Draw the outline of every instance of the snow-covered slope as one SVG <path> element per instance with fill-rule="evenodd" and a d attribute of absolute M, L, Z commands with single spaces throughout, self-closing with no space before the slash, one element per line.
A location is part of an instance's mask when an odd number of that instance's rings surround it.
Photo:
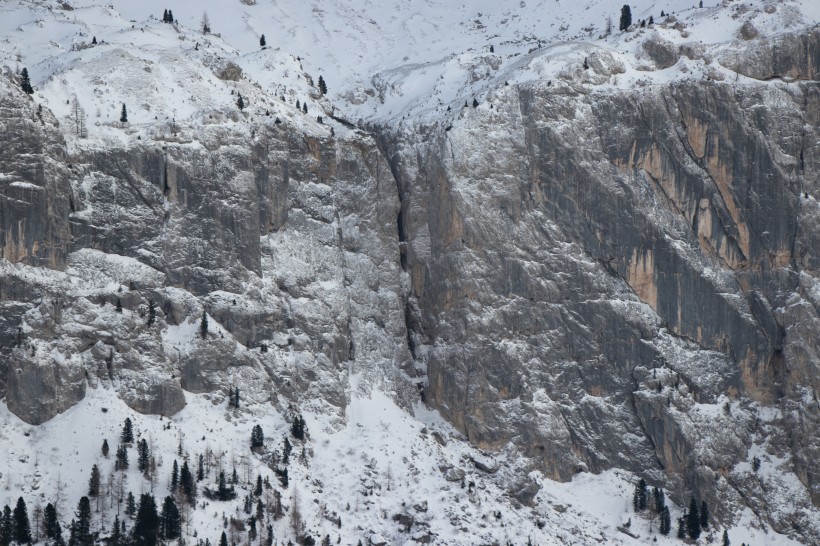
<path fill-rule="evenodd" d="M 184 525 L 186 542 L 218 539 L 223 529 L 223 516 L 245 521 L 244 496 L 251 495 L 258 475 L 271 484 L 260 497 L 253 496 L 253 513 L 258 499 L 273 507 L 273 489 L 282 491 L 282 502 L 288 514 L 298 501 L 308 535 L 318 540 L 330 535 L 331 543 L 416 544 L 431 541 L 435 544 L 591 544 L 680 544 L 679 539 L 659 535 L 656 523 L 632 513 L 633 476 L 615 469 L 599 475 L 583 474 L 569 483 L 552 482 L 535 473 L 530 477 L 543 486 L 533 506 L 512 508 L 516 503 L 505 489 L 507 481 L 516 479 L 516 469 L 523 462 L 511 451 L 491 459 L 466 444 L 457 432 L 430 411 L 417 406 L 415 419 L 378 391 L 370 397 L 352 399 L 344 426 L 328 421 L 323 414 L 304 413 L 308 438 L 303 443 L 290 436 L 290 417 L 254 403 L 237 410 L 209 396 L 188 394 L 187 408 L 170 418 L 135 414 L 107 387 L 92 389 L 83 401 L 43 426 L 30 427 L 0 406 L 0 460 L 4 465 L 0 504 L 13 506 L 20 494 L 26 499 L 30 514 L 52 502 L 67 518 L 81 496 L 86 495 L 92 464 L 100 467 L 103 492 L 98 502 L 92 499 L 93 529 L 108 535 L 115 516 L 128 520 L 118 495 L 150 493 L 160 500 L 173 493 L 170 488 L 171 466 L 186 459 L 195 470 L 199 454 L 208 455 L 207 476 L 198 484 L 201 506 L 190 512 Z M 137 471 L 137 450 L 128 447 L 130 469 L 122 473 L 114 469 L 115 452 L 125 417 L 133 419 L 136 443 L 146 438 L 157 465 L 153 480 Z M 280 451 L 285 436 L 294 444 L 288 487 L 282 488 L 264 453 L 250 451 L 249 440 L 252 426 L 262 423 L 267 452 Z M 757 527 L 749 510 L 730 531 L 733 541 L 762 545 L 788 546 L 799 543 Z M 238 500 L 216 501 L 203 498 L 203 487 L 214 487 L 220 468 L 229 476 L 236 468 Z M 276 545 L 296 540 L 290 516 L 272 521 Z M 240 541 L 247 533 L 229 531 L 230 540 Z M 108 457 L 100 454 L 104 439 L 112 447 Z M 674 522 L 683 511 L 671 504 Z M 715 528 L 706 534 L 719 538 L 723 531 Z M 480 470 L 474 461 L 491 466 Z"/>
<path fill-rule="evenodd" d="M 170 7 L 178 24 L 162 24 L 164 1 L 98 3 L 85 0 L 65 3 L 11 0 L 0 5 L 0 62 L 13 70 L 26 65 L 55 112 L 68 113 L 61 105 L 76 93 L 91 121 L 116 122 L 123 102 L 132 106 L 131 122 L 193 118 L 209 109 L 233 105 L 235 100 L 204 67 L 219 59 L 237 63 L 264 93 L 249 92 L 256 111 L 293 112 L 273 99 L 284 97 L 288 105 L 308 99 L 310 112 L 339 110 L 352 119 L 398 120 L 404 118 L 438 120 L 447 117 L 445 111 L 484 96 L 499 85 L 557 78 L 560 73 L 576 68 L 594 52 L 607 51 L 620 71 L 604 82 L 626 88 L 677 79 L 702 79 L 720 74 L 737 77 L 709 61 L 724 44 L 731 50 L 744 25 L 764 37 L 818 25 L 820 6 L 809 0 L 749 4 L 726 2 L 694 7 L 689 0 L 641 1 L 631 5 L 635 32 L 619 33 L 620 2 L 593 0 L 452 3 L 444 1 L 328 2 L 295 0 L 247 2 L 207 1 Z M 659 71 L 641 46 L 649 36 L 696 50 L 710 49 L 707 59 L 687 59 Z M 328 100 L 318 100 L 316 84 L 321 74 L 328 84 Z M 201 33 L 203 14 L 209 18 L 212 34 Z M 642 28 L 637 24 L 652 17 L 655 24 Z M 264 33 L 267 45 L 263 51 L 258 43 Z"/>

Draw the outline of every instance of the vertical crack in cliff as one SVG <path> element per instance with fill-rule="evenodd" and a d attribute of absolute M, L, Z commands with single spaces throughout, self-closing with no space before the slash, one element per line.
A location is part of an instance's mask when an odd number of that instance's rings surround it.
<path fill-rule="evenodd" d="M 717 220 L 720 224 L 722 231 L 726 238 L 734 243 L 734 250 L 739 254 L 739 258 L 734 265 L 711 244 L 709 245 L 712 254 L 716 256 L 727 269 L 735 270 L 742 267 L 744 263 L 748 263 L 749 256 L 748 243 L 744 246 L 742 242 L 742 231 L 748 229 L 740 216 L 740 212 L 734 204 L 729 202 L 734 198 L 730 188 L 715 178 L 709 166 L 705 164 L 706 149 L 703 157 L 699 157 L 689 140 L 689 127 L 679 105 L 677 96 L 672 91 L 672 97 L 676 106 L 674 114 L 668 102 L 666 95 L 662 95 L 664 104 L 671 119 L 678 118 L 683 129 L 683 133 L 678 133 L 678 140 L 681 144 L 685 152 L 702 173 L 712 184 L 717 191 L 711 195 L 717 195 L 734 226 L 726 226 L 721 215 L 717 215 L 713 220 Z M 697 224 L 693 220 L 692 228 L 696 238 L 700 241 Z M 736 234 L 729 232 L 731 227 L 735 227 Z M 747 197 L 750 191 L 747 187 Z M 747 182 L 751 185 L 751 179 Z"/>
<path fill-rule="evenodd" d="M 809 104 L 809 91 L 805 90 L 803 97 L 803 104 L 801 122 L 801 136 L 798 163 L 798 185 L 797 202 L 795 214 L 795 225 L 792 234 L 792 238 L 790 250 L 791 260 L 791 264 L 795 271 L 800 272 L 802 267 L 801 262 L 797 257 L 797 239 L 800 228 L 800 215 L 803 205 L 804 199 L 808 195 L 804 195 L 805 189 L 805 161 L 806 131 L 806 121 L 805 117 L 808 112 Z"/>
<path fill-rule="evenodd" d="M 409 246 L 406 229 L 406 216 L 409 206 L 404 180 L 402 176 L 398 153 L 391 153 L 396 145 L 388 141 L 392 136 L 387 127 L 381 126 L 375 126 L 369 130 L 381 155 L 384 156 L 396 187 L 397 195 L 399 202 L 399 208 L 396 218 L 396 228 L 400 265 L 403 272 L 408 273 L 411 266 L 408 256 Z M 415 367 L 419 362 L 414 335 L 418 334 L 413 327 L 417 324 L 412 303 L 412 283 L 407 292 L 402 294 L 404 309 L 404 322 L 407 346 Z M 424 372 L 426 377 L 426 366 Z"/>
<path fill-rule="evenodd" d="M 163 160 L 163 177 L 162 181 L 163 187 L 162 186 L 163 195 L 167 196 L 170 190 L 168 182 L 168 157 L 167 148 L 164 147 Z"/>

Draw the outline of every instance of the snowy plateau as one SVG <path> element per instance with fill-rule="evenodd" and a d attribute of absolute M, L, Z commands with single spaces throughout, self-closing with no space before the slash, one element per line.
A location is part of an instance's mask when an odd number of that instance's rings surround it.
<path fill-rule="evenodd" d="M 820 0 L 633 0 L 625 23 L 623 3 L 607 0 L 0 0 L 0 508 L 0 539 L 59 545 L 44 516 L 53 507 L 64 543 L 215 545 L 226 544 L 461 545 L 719 544 L 773 546 L 820 543 Z M 19 499 L 25 503 L 32 537 L 21 537 Z M 192 472 L 195 495 L 179 483 L 182 466 Z M 709 512 L 692 530 L 690 503 Z M 150 518 L 149 497 L 155 500 L 162 521 Z M 665 512 L 672 532 L 661 532 Z M 654 500 L 662 490 L 666 512 Z"/>

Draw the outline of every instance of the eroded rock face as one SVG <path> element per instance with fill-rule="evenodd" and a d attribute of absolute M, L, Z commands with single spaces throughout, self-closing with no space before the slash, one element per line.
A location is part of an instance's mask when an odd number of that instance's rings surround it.
<path fill-rule="evenodd" d="M 3 150 L 0 154 L 0 170 L 3 174 L 0 198 L 0 257 L 12 262 L 60 269 L 64 264 L 70 238 L 68 222 L 70 210 L 70 181 L 73 175 L 65 159 L 64 142 L 55 119 L 48 110 L 37 110 L 36 104 L 5 77 L 0 77 L 0 132 Z"/>
<path fill-rule="evenodd" d="M 537 84 L 500 89 L 489 98 L 495 107 L 465 111 L 449 131 L 427 127 L 423 133 L 385 129 L 380 142 L 394 169 L 402 199 L 400 231 L 404 246 L 403 265 L 413 282 L 407 315 L 416 356 L 425 362 L 430 379 L 425 398 L 477 445 L 495 450 L 512 441 L 554 479 L 569 480 L 575 472 L 622 466 L 672 486 L 675 497 L 685 501 L 693 493 L 736 506 L 752 495 L 765 507 L 767 502 L 740 470 L 759 427 L 753 417 L 756 404 L 778 408 L 782 417 L 764 426 L 794 433 L 796 440 L 768 448 L 790 458 L 803 485 L 792 513 L 757 512 L 777 528 L 795 534 L 791 521 L 810 522 L 820 500 L 816 458 L 817 438 L 804 427 L 817 427 L 817 337 L 817 306 L 806 304 L 817 281 L 816 250 L 803 240 L 816 240 L 818 130 L 815 85 L 729 87 L 718 84 L 677 84 L 652 92 L 586 94 L 569 85 Z M 714 420 L 705 406 L 722 407 L 729 412 Z M 804 537 L 820 535 L 812 523 L 799 527 Z M 801 75 L 813 71 L 796 57 Z M 722 439 L 721 431 L 731 428 L 737 436 Z"/>
<path fill-rule="evenodd" d="M 755 39 L 739 50 L 728 51 L 719 58 L 721 64 L 745 76 L 760 80 L 767 80 L 777 78 L 817 81 L 820 76 L 820 57 L 816 54 L 820 49 L 820 30 L 816 29 L 803 33 L 786 34 L 773 39 Z"/>
<path fill-rule="evenodd" d="M 418 397 L 401 370 L 414 371 L 407 347 L 396 228 L 398 195 L 387 164 L 370 137 L 358 132 L 342 139 L 300 133 L 272 122 L 237 131 L 218 124 L 193 129 L 182 127 L 170 140 L 136 141 L 129 145 L 77 147 L 71 158 L 55 143 L 53 172 L 71 171 L 60 196 L 66 203 L 42 201 L 40 213 L 23 208 L 19 200 L 6 200 L 10 213 L 3 218 L 62 219 L 73 244 L 16 265 L 3 261 L 0 291 L 4 299 L 3 346 L 9 357 L 2 386 L 9 408 L 27 422 L 42 423 L 82 399 L 86 388 L 117 388 L 124 401 L 136 411 L 172 415 L 186 405 L 183 390 L 223 398 L 231 387 L 241 385 L 243 399 L 287 406 L 297 400 L 325 406 L 342 415 L 347 402 L 349 372 L 358 373 L 362 390 L 379 384 L 407 405 Z M 30 257 L 38 245 L 22 232 L 5 249 L 24 249 Z M 0 151 L 1 161 L 10 162 L 20 151 L 13 147 Z M 203 337 L 199 327 L 203 311 L 209 318 L 209 328 Z M 25 265 L 52 265 L 59 270 L 50 272 Z M 12 103 L 27 104 L 20 92 Z M 35 132 L 31 141 L 46 138 Z"/>

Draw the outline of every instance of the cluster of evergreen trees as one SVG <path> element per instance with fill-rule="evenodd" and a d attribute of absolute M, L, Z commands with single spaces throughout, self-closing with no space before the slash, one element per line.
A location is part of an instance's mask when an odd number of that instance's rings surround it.
<path fill-rule="evenodd" d="M 26 503 L 22 497 L 19 497 L 13 512 L 8 505 L 4 506 L 2 514 L 0 517 L 0 546 L 7 546 L 13 541 L 19 544 L 27 544 L 32 542 L 31 530 Z"/>
<path fill-rule="evenodd" d="M 630 5 L 623 5 L 620 16 L 619 25 L 619 30 L 622 31 L 628 30 L 632 23 L 632 15 Z M 644 19 L 639 22 L 640 28 L 645 28 L 647 24 L 651 25 L 654 24 L 654 17 L 650 15 L 648 20 Z M 661 11 L 661 17 L 665 16 L 665 12 Z M 701 6 L 702 8 L 702 1 Z"/>
<path fill-rule="evenodd" d="M 305 439 L 306 426 L 304 420 L 300 414 L 296 414 L 293 419 L 291 427 L 291 432 L 293 437 L 301 441 Z"/>
<path fill-rule="evenodd" d="M 699 505 L 695 498 L 692 496 L 688 510 L 685 510 L 683 515 L 678 521 L 678 529 L 677 536 L 682 539 L 688 537 L 694 540 L 699 538 L 702 530 L 708 529 L 709 519 L 709 510 L 706 501 L 702 501 Z"/>
<path fill-rule="evenodd" d="M 164 12 L 162 20 L 165 23 L 170 23 L 170 24 L 174 23 L 174 17 L 172 12 L 173 11 L 165 9 Z"/>
<path fill-rule="evenodd" d="M 229 399 L 228 403 L 229 407 L 237 408 L 238 409 L 240 405 L 240 391 L 238 387 L 234 388 L 229 386 Z"/>
<path fill-rule="evenodd" d="M 155 498 L 153 493 L 156 476 L 155 454 L 146 434 L 141 437 L 130 418 L 125 418 L 120 431 L 116 450 L 110 449 L 108 440 L 103 438 L 101 452 L 104 458 L 115 452 L 114 469 L 124 474 L 128 471 L 129 450 L 135 449 L 138 469 L 151 481 L 151 492 L 137 494 L 122 489 L 125 482 L 121 474 L 118 488 L 112 475 L 105 483 L 100 465 L 93 463 L 89 475 L 87 492 L 63 521 L 69 521 L 64 539 L 56 502 L 35 510 L 35 526 L 30 523 L 24 499 L 20 497 L 16 508 L 5 507 L 0 517 L 0 546 L 8 546 L 13 543 L 24 544 L 45 540 L 52 546 L 90 546 L 102 542 L 115 546 L 156 546 L 163 543 L 182 539 L 184 521 L 189 521 L 187 514 L 196 509 L 198 489 L 208 498 L 218 501 L 240 500 L 239 508 L 246 514 L 240 519 L 231 518 L 231 542 L 235 542 L 235 530 L 245 533 L 249 544 L 255 541 L 269 546 L 274 543 L 273 527 L 266 518 L 281 519 L 288 510 L 282 503 L 282 493 L 259 473 L 253 483 L 248 475 L 246 486 L 241 483 L 235 466 L 230 478 L 222 468 L 222 457 L 209 451 L 194 457 L 195 473 L 187 457 L 173 460 L 170 471 L 168 496 Z M 292 418 L 289 432 L 282 440 L 281 449 L 267 454 L 264 447 L 264 434 L 260 425 L 254 425 L 251 434 L 251 446 L 260 448 L 262 457 L 269 457 L 282 486 L 288 487 L 288 468 L 294 448 L 290 438 L 301 448 L 300 460 L 307 464 L 304 442 L 307 437 L 306 422 L 297 412 Z M 306 535 L 297 502 L 290 509 L 300 544 L 319 544 L 318 540 Z M 96 501 L 97 513 L 117 506 L 113 521 L 93 517 L 92 505 Z M 217 468 L 215 483 L 212 487 L 197 485 L 208 478 L 207 468 Z M 231 399 L 238 403 L 238 389 L 231 388 Z M 184 451 L 181 439 L 177 456 L 183 457 Z M 199 546 L 210 546 L 210 541 L 197 541 Z M 329 544 L 330 539 L 327 535 L 321 544 Z M 120 506 L 124 506 L 124 513 L 120 513 Z M 32 537 L 32 526 L 37 534 Z"/>
<path fill-rule="evenodd" d="M 645 479 L 640 479 L 636 485 L 633 494 L 633 507 L 636 513 L 649 512 L 651 517 L 658 517 L 659 532 L 663 535 L 668 535 L 671 530 L 671 519 L 669 509 L 665 502 L 665 496 L 663 490 L 656 487 L 652 489 L 651 494 Z M 702 531 L 708 528 L 710 516 L 709 508 L 706 500 L 699 503 L 692 497 L 688 508 L 678 520 L 677 537 L 681 539 L 689 538 L 696 541 L 699 537 Z M 723 546 L 729 546 L 728 532 L 724 531 L 723 536 Z"/>
<path fill-rule="evenodd" d="M 663 490 L 655 486 L 651 493 L 651 499 L 648 485 L 644 479 L 640 479 L 636 485 L 633 495 L 633 507 L 636 513 L 647 511 L 658 518 L 659 531 L 663 535 L 668 535 L 671 530 L 671 517 L 669 509 L 665 502 L 665 496 Z"/>

